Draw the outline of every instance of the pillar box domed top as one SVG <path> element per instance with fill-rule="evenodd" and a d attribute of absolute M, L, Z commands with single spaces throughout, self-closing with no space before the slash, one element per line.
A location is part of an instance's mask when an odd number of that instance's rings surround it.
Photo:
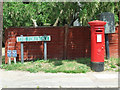
<path fill-rule="evenodd" d="M 87 23 L 91 26 L 103 26 L 107 23 L 106 22 L 98 20 L 93 20 L 95 21 L 91 21 Z"/>

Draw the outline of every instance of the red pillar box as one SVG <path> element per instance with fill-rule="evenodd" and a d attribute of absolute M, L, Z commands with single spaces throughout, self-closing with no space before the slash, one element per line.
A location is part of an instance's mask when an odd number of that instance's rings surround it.
<path fill-rule="evenodd" d="M 104 59 L 105 45 L 104 30 L 104 26 L 106 23 L 107 22 L 96 20 L 94 21 L 88 22 L 88 23 L 91 27 L 91 69 L 95 71 L 99 72 L 104 70 Z"/>

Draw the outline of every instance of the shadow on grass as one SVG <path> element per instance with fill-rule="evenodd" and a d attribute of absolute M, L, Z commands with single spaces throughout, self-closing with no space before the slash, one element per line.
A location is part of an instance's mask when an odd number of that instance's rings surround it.
<path fill-rule="evenodd" d="M 65 61 L 71 62 L 72 61 L 76 61 L 76 62 L 81 64 L 85 64 L 90 67 L 91 59 L 89 58 L 82 58 L 78 59 L 73 59 L 75 60 L 69 59 Z M 61 60 L 51 59 L 50 58 L 49 63 L 53 63 L 55 66 L 59 66 L 63 64 L 63 63 L 61 62 L 66 60 Z"/>
<path fill-rule="evenodd" d="M 59 66 L 63 64 L 62 62 L 63 60 L 51 59 L 50 58 L 49 63 L 53 63 L 55 67 L 56 66 Z"/>
<path fill-rule="evenodd" d="M 65 60 L 51 59 L 48 60 L 49 63 L 53 63 L 55 65 L 53 66 L 58 66 L 63 65 L 63 61 L 69 61 L 67 62 L 76 61 L 77 63 L 84 64 L 85 64 L 90 67 L 90 65 L 91 59 L 89 58 L 81 58 L 77 59 L 73 59 L 75 60 L 69 59 Z M 23 62 L 35 62 L 39 60 L 42 60 L 40 59 L 34 59 L 32 60 L 26 60 Z M 2 63 L 5 64 L 5 56 L 3 56 L 2 59 Z M 18 61 L 16 62 L 20 62 L 22 61 Z M 13 61 L 13 63 L 14 63 L 14 62 Z"/>
<path fill-rule="evenodd" d="M 78 63 L 85 64 L 90 67 L 91 65 L 91 59 L 89 58 L 79 58 L 81 59 L 76 59 L 77 64 Z"/>
<path fill-rule="evenodd" d="M 32 59 L 30 60 L 24 60 L 24 62 L 35 62 L 39 60 L 42 61 L 40 60 L 45 61 L 47 61 L 49 63 L 53 63 L 54 66 L 59 66 L 63 64 L 62 62 L 63 60 L 51 59 L 47 60 L 39 59 Z M 17 61 L 20 62 L 22 61 Z"/>

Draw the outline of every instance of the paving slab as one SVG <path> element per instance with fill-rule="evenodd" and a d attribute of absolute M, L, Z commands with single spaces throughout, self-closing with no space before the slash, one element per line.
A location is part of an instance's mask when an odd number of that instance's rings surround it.
<path fill-rule="evenodd" d="M 98 79 L 113 79 L 118 77 L 118 75 L 116 74 L 92 74 Z"/>
<path fill-rule="evenodd" d="M 36 87 L 45 88 L 61 88 L 59 87 L 66 88 L 117 88 L 118 86 L 118 73 L 116 72 L 90 72 L 83 74 L 84 73 L 74 74 L 58 73 L 45 73 L 41 72 L 37 73 L 31 73 L 23 71 L 7 71 L 0 69 L 0 86 L 2 86 L 4 88 L 38 88 Z"/>

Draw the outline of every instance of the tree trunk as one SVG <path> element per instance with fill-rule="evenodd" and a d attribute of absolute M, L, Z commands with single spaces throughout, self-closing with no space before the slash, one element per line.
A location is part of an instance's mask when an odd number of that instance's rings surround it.
<path fill-rule="evenodd" d="M 60 16 L 63 12 L 63 10 L 61 10 L 60 13 L 53 26 L 57 26 L 59 19 Z"/>
<path fill-rule="evenodd" d="M 34 27 L 38 27 L 37 23 L 35 19 L 30 19 L 33 21 L 33 25 Z"/>
<path fill-rule="evenodd" d="M 4 3 L 0 2 L 0 65 L 2 65 L 2 37 L 3 25 L 3 4 Z"/>

